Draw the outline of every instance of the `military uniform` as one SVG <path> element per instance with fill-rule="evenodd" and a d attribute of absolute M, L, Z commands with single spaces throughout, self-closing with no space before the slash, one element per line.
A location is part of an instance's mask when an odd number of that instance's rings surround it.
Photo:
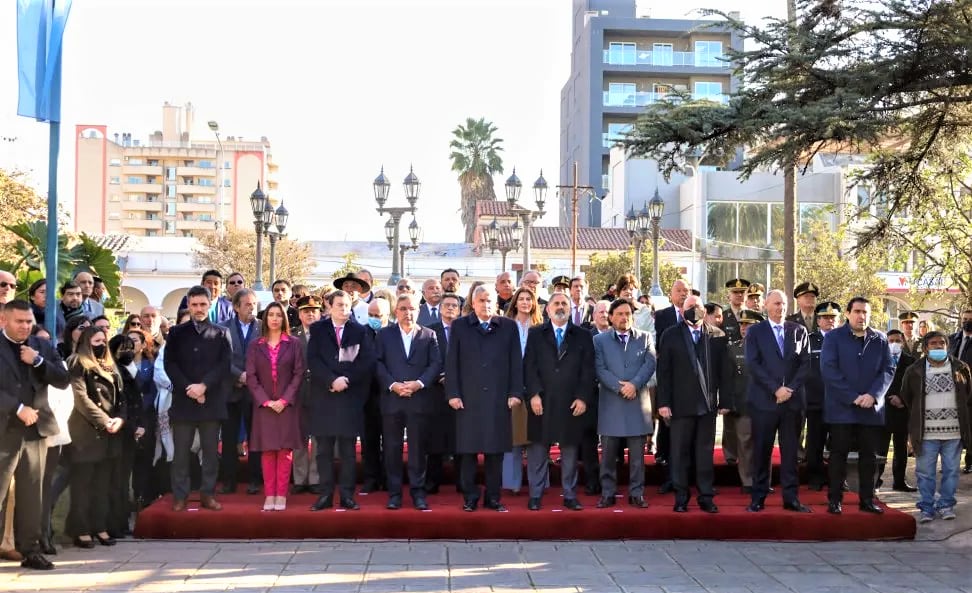
<path fill-rule="evenodd" d="M 791 321 L 803 325 L 807 330 L 809 334 L 817 329 L 815 310 L 807 316 L 805 316 L 799 309 L 796 312 L 786 317 L 786 321 Z M 819 297 L 819 288 L 814 284 L 810 282 L 804 282 L 796 287 L 793 295 L 795 300 L 806 294 L 812 294 L 816 297 Z"/>
<path fill-rule="evenodd" d="M 732 369 L 731 396 L 727 399 L 731 404 L 731 412 L 723 416 L 723 423 L 733 423 L 735 443 L 734 449 L 737 454 L 737 469 L 744 493 L 751 493 L 753 479 L 752 474 L 753 442 L 751 421 L 747 411 L 747 388 L 749 376 L 745 355 L 745 340 L 741 339 L 729 343 L 727 350 L 728 358 Z M 740 323 L 752 324 L 762 320 L 762 316 L 754 311 L 744 310 L 740 312 Z M 723 441 L 725 450 L 726 433 L 723 432 Z"/>
<path fill-rule="evenodd" d="M 733 312 L 731 304 L 727 304 L 723 309 L 723 321 L 722 328 L 730 342 L 736 341 L 741 339 L 741 334 L 739 328 L 739 321 L 736 314 Z M 738 278 L 727 281 L 725 285 L 729 292 L 741 292 L 745 293 L 751 284 L 749 281 L 741 278 Z"/>
<path fill-rule="evenodd" d="M 909 356 L 916 359 L 920 358 L 922 354 L 921 343 L 921 338 L 917 334 L 912 331 L 912 338 L 908 340 L 907 333 L 902 324 L 911 322 L 913 329 L 919 318 L 918 314 L 912 311 L 907 311 L 898 315 L 899 323 L 899 327 L 903 333 L 905 333 L 903 349 Z"/>
<path fill-rule="evenodd" d="M 821 373 L 820 358 L 825 333 L 818 329 L 809 334 L 811 365 L 811 371 L 805 383 L 806 409 L 806 441 L 805 445 L 808 481 L 810 488 L 819 492 L 827 482 L 827 475 L 823 460 L 823 450 L 827 439 L 828 429 L 823 419 L 824 387 Z M 840 315 L 839 304 L 831 302 L 825 302 L 818 305 L 815 310 L 815 317 L 826 315 L 836 317 Z"/>

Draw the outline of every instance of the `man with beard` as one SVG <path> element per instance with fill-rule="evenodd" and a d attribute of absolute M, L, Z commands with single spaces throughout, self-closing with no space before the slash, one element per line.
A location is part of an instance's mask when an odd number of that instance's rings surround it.
<path fill-rule="evenodd" d="M 452 268 L 447 268 L 440 273 L 440 281 L 443 293 L 448 294 L 453 294 L 458 297 L 460 304 L 460 311 L 465 302 L 465 298 L 460 296 L 460 276 L 458 271 Z"/>

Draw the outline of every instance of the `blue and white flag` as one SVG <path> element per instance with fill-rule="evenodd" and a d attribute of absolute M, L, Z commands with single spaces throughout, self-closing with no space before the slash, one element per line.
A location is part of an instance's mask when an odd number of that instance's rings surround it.
<path fill-rule="evenodd" d="M 42 121 L 60 122 L 62 40 L 73 0 L 17 0 L 17 36 L 19 89 L 18 114 Z"/>

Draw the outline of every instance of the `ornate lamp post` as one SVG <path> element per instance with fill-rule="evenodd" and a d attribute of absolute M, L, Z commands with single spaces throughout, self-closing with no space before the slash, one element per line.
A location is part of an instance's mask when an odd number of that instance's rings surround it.
<path fill-rule="evenodd" d="M 376 210 L 380 215 L 389 214 L 389 218 L 384 225 L 385 235 L 388 242 L 388 247 L 392 252 L 392 271 L 389 281 L 390 286 L 396 284 L 401 277 L 404 266 L 404 256 L 406 251 L 410 249 L 417 250 L 420 236 L 420 229 L 415 219 L 416 205 L 418 199 L 421 183 L 411 167 L 409 173 L 404 180 L 403 185 L 405 196 L 409 206 L 405 207 L 385 207 L 391 185 L 384 173 L 382 167 L 379 176 L 374 180 L 373 185 L 375 199 L 378 206 Z M 411 213 L 413 218 L 408 230 L 411 243 L 400 243 L 400 224 L 402 216 L 407 213 Z"/>
<path fill-rule="evenodd" d="M 275 211 L 268 205 L 273 213 L 273 221 L 276 231 L 269 231 L 268 234 L 270 241 L 270 282 L 276 281 L 276 271 L 275 267 L 276 257 L 276 247 L 277 241 L 285 236 L 285 231 L 289 217 L 282 200 L 280 205 Z M 269 222 L 264 224 L 269 226 Z"/>
<path fill-rule="evenodd" d="M 660 227 L 660 222 L 664 212 L 665 205 L 656 187 L 654 195 L 648 204 L 647 208 L 652 226 L 653 256 L 653 284 L 650 291 L 650 296 L 654 297 L 663 295 L 660 285 L 659 278 L 659 267 L 658 258 Z"/>
<path fill-rule="evenodd" d="M 522 228 L 517 220 L 511 225 L 500 225 L 494 216 L 494 221 L 483 228 L 483 240 L 484 246 L 489 248 L 492 254 L 499 250 L 502 257 L 502 271 L 506 271 L 506 260 L 507 254 L 511 251 L 518 251 L 520 247 L 522 238 Z"/>
<path fill-rule="evenodd" d="M 635 248 L 634 257 L 634 273 L 640 286 L 642 282 L 641 271 L 641 264 L 643 243 L 649 236 L 650 226 L 651 222 L 647 202 L 641 211 L 636 213 L 632 204 L 625 219 L 625 227 L 631 238 Z"/>
<path fill-rule="evenodd" d="M 268 201 L 258 181 L 256 190 L 250 195 L 251 208 L 254 218 L 254 224 L 256 235 L 256 277 L 253 286 L 254 290 L 263 292 L 264 288 L 262 281 L 262 256 L 265 208 L 269 207 Z"/>
<path fill-rule="evenodd" d="M 545 214 L 544 208 L 548 186 L 541 169 L 539 176 L 533 185 L 535 197 L 536 211 L 518 205 L 522 184 L 515 172 L 515 167 L 512 174 L 507 180 L 505 186 L 508 209 L 511 214 L 518 216 L 522 224 L 520 232 L 522 237 L 521 242 L 523 249 L 523 273 L 530 271 L 530 227 L 533 222 Z M 504 254 L 504 272 L 505 270 L 505 252 Z"/>

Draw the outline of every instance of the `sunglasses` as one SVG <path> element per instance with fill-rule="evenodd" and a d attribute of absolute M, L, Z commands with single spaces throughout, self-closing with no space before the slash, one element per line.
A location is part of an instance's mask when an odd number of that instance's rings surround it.
<path fill-rule="evenodd" d="M 242 285 L 244 281 L 240 280 L 232 280 L 228 282 L 228 285 Z"/>
<path fill-rule="evenodd" d="M 15 283 L 11 283 L 4 281 L 0 281 L 0 288 L 9 288 L 15 290 L 17 289 L 18 285 Z"/>
<path fill-rule="evenodd" d="M 141 322 L 130 322 L 129 325 L 131 327 L 140 327 L 142 326 Z"/>

